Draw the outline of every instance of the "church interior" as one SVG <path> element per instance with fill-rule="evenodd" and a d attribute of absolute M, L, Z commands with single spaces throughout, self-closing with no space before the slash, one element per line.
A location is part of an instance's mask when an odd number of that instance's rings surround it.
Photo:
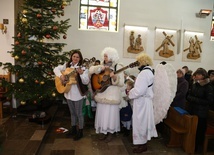
<path fill-rule="evenodd" d="M 172 105 L 178 88 L 177 81 L 179 71 L 185 79 L 185 74 L 190 73 L 188 84 L 188 94 L 197 80 L 193 81 L 199 69 L 205 70 L 213 90 L 214 76 L 213 50 L 214 42 L 214 0 L 208 0 L 164 0 L 160 1 L 140 0 L 127 1 L 123 0 L 42 0 L 38 2 L 31 0 L 0 0 L 0 7 L 0 85 L 0 154 L 5 155 L 125 155 L 143 154 L 150 155 L 165 155 L 214 155 L 214 101 L 208 105 L 212 108 L 207 109 L 206 126 L 204 137 L 197 149 L 195 145 L 197 130 L 199 120 L 198 116 L 190 114 L 189 109 L 190 105 L 187 101 L 187 95 L 184 99 L 185 104 L 183 109 Z M 162 100 L 156 99 L 160 107 L 154 106 L 154 112 L 165 114 L 155 123 L 158 136 L 148 140 L 146 151 L 137 153 L 133 151 L 134 146 L 132 128 L 128 131 L 121 126 L 120 131 L 113 133 L 111 141 L 101 140 L 95 129 L 96 105 L 91 105 L 95 101 L 93 94 L 97 95 L 97 88 L 93 85 L 94 79 L 91 78 L 87 88 L 91 89 L 88 94 L 84 95 L 84 125 L 83 136 L 77 141 L 68 135 L 71 124 L 71 117 L 68 105 L 64 96 L 65 90 L 59 90 L 53 68 L 69 60 L 72 51 L 81 51 L 83 57 L 81 67 L 88 71 L 98 59 L 101 64 L 105 62 L 101 53 L 105 47 L 111 47 L 117 50 L 119 56 L 119 60 L 123 65 L 122 71 L 114 68 L 116 74 L 122 72 L 129 81 L 131 76 L 137 77 L 140 72 L 136 60 L 138 55 L 145 53 L 153 60 L 154 81 L 158 77 L 160 85 L 153 85 L 154 90 L 157 86 L 165 89 L 161 91 L 154 91 L 154 98 L 162 95 Z M 103 86 L 99 80 L 95 78 L 99 88 Z M 60 85 L 64 86 L 59 78 Z M 164 86 L 166 80 L 170 81 Z M 165 93 L 170 91 L 170 95 Z M 163 99 L 164 95 L 168 98 Z"/>

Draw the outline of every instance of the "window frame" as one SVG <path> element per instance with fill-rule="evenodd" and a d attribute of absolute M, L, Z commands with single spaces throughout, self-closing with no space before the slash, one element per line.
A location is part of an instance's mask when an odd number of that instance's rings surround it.
<path fill-rule="evenodd" d="M 109 0 L 108 3 L 109 3 L 107 7 L 107 5 L 105 5 L 105 2 L 98 4 L 100 3 L 95 4 L 90 4 L 90 1 L 93 3 L 94 0 L 93 1 L 91 0 L 80 0 L 79 11 L 79 23 L 78 28 L 79 30 L 94 31 L 114 32 L 118 32 L 118 25 L 119 18 L 118 20 L 119 10 L 119 0 Z M 103 23 L 91 19 L 92 13 L 90 13 L 94 11 L 98 11 L 101 14 L 105 16 L 105 19 L 107 18 L 109 20 L 101 20 L 102 22 Z M 81 19 L 84 19 L 85 17 L 85 29 L 82 25 L 81 27 L 82 22 Z M 82 10 L 85 7 L 87 11 L 87 13 L 85 16 L 83 12 L 82 14 Z M 111 22 L 112 17 L 115 17 L 113 21 L 116 23 L 111 25 L 112 21 Z M 111 16 L 112 12 L 114 12 L 115 10 L 115 16 Z M 115 6 L 111 6 L 111 2 L 112 2 L 116 5 Z M 106 22 L 107 24 L 109 26 L 106 26 Z M 94 24 L 94 25 L 90 25 L 90 24 Z M 97 24 L 101 23 L 100 25 Z M 86 2 L 88 4 L 85 4 Z M 95 24 L 97 26 L 94 26 Z M 83 3 L 84 1 L 85 3 Z M 95 1 L 94 3 L 96 3 Z"/>

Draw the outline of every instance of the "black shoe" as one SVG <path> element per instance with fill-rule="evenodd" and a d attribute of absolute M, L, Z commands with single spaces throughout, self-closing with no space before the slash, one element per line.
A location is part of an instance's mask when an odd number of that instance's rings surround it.
<path fill-rule="evenodd" d="M 73 136 L 77 134 L 77 131 L 76 126 L 72 126 L 72 128 L 70 128 L 66 135 L 68 137 Z"/>
<path fill-rule="evenodd" d="M 82 138 L 83 136 L 83 129 L 79 129 L 77 133 L 74 138 L 74 141 L 76 141 Z"/>
<path fill-rule="evenodd" d="M 107 139 L 106 137 L 105 142 L 107 143 L 111 142 L 113 138 L 113 134 L 112 133 L 108 133 L 107 135 Z"/>
<path fill-rule="evenodd" d="M 99 140 L 101 141 L 106 139 L 107 138 L 107 134 L 102 134 L 101 136 L 100 134 Z"/>
<path fill-rule="evenodd" d="M 128 137 L 130 134 L 130 130 L 126 129 L 123 135 L 124 137 Z"/>

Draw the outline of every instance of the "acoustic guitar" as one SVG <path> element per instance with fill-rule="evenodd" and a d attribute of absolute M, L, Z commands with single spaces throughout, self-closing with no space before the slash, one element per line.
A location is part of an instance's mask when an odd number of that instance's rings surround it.
<path fill-rule="evenodd" d="M 96 93 L 105 91 L 108 87 L 112 84 L 111 81 L 110 75 L 111 71 L 110 69 L 105 69 L 104 71 L 99 74 L 92 74 L 91 79 L 91 83 L 92 89 L 95 93 L 96 95 Z M 139 65 L 139 62 L 137 61 L 135 62 L 134 62 L 116 71 L 114 71 L 114 74 L 117 74 L 129 68 L 132 68 Z"/>
<path fill-rule="evenodd" d="M 76 69 L 74 68 L 66 68 L 65 71 L 60 72 L 65 76 L 65 80 L 63 82 L 60 78 L 60 77 L 55 76 L 55 84 L 56 88 L 59 93 L 65 93 L 69 92 L 70 88 L 71 90 L 71 85 L 73 84 L 77 84 L 77 82 L 78 78 L 76 78 L 77 76 Z M 83 65 L 78 67 L 82 68 L 86 68 L 88 69 L 90 65 L 94 63 L 96 60 L 97 59 L 93 57 L 90 59 L 85 58 L 83 61 Z"/>
<path fill-rule="evenodd" d="M 67 93 L 70 89 L 72 84 L 76 84 L 77 83 L 76 78 L 76 73 L 77 75 L 75 68 L 66 68 L 64 72 L 63 70 L 62 73 L 65 77 L 65 80 L 63 81 L 60 79 L 61 78 L 56 76 L 55 79 L 55 84 L 56 88 L 59 93 Z"/>

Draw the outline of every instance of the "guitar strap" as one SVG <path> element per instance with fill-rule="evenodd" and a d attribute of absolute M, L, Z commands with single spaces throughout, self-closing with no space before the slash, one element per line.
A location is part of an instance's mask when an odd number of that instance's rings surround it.
<path fill-rule="evenodd" d="M 81 78 L 79 74 L 78 73 L 76 77 L 77 83 L 77 85 L 82 96 L 86 95 L 88 92 L 88 86 L 83 84 Z"/>
<path fill-rule="evenodd" d="M 154 70 L 150 69 L 151 68 L 144 67 L 143 70 L 149 69 L 147 70 L 150 70 L 154 75 Z M 152 86 L 153 84 L 153 83 L 149 85 L 148 84 L 148 88 Z"/>
<path fill-rule="evenodd" d="M 114 69 L 115 72 L 117 68 L 117 66 L 119 64 L 115 64 Z"/>

